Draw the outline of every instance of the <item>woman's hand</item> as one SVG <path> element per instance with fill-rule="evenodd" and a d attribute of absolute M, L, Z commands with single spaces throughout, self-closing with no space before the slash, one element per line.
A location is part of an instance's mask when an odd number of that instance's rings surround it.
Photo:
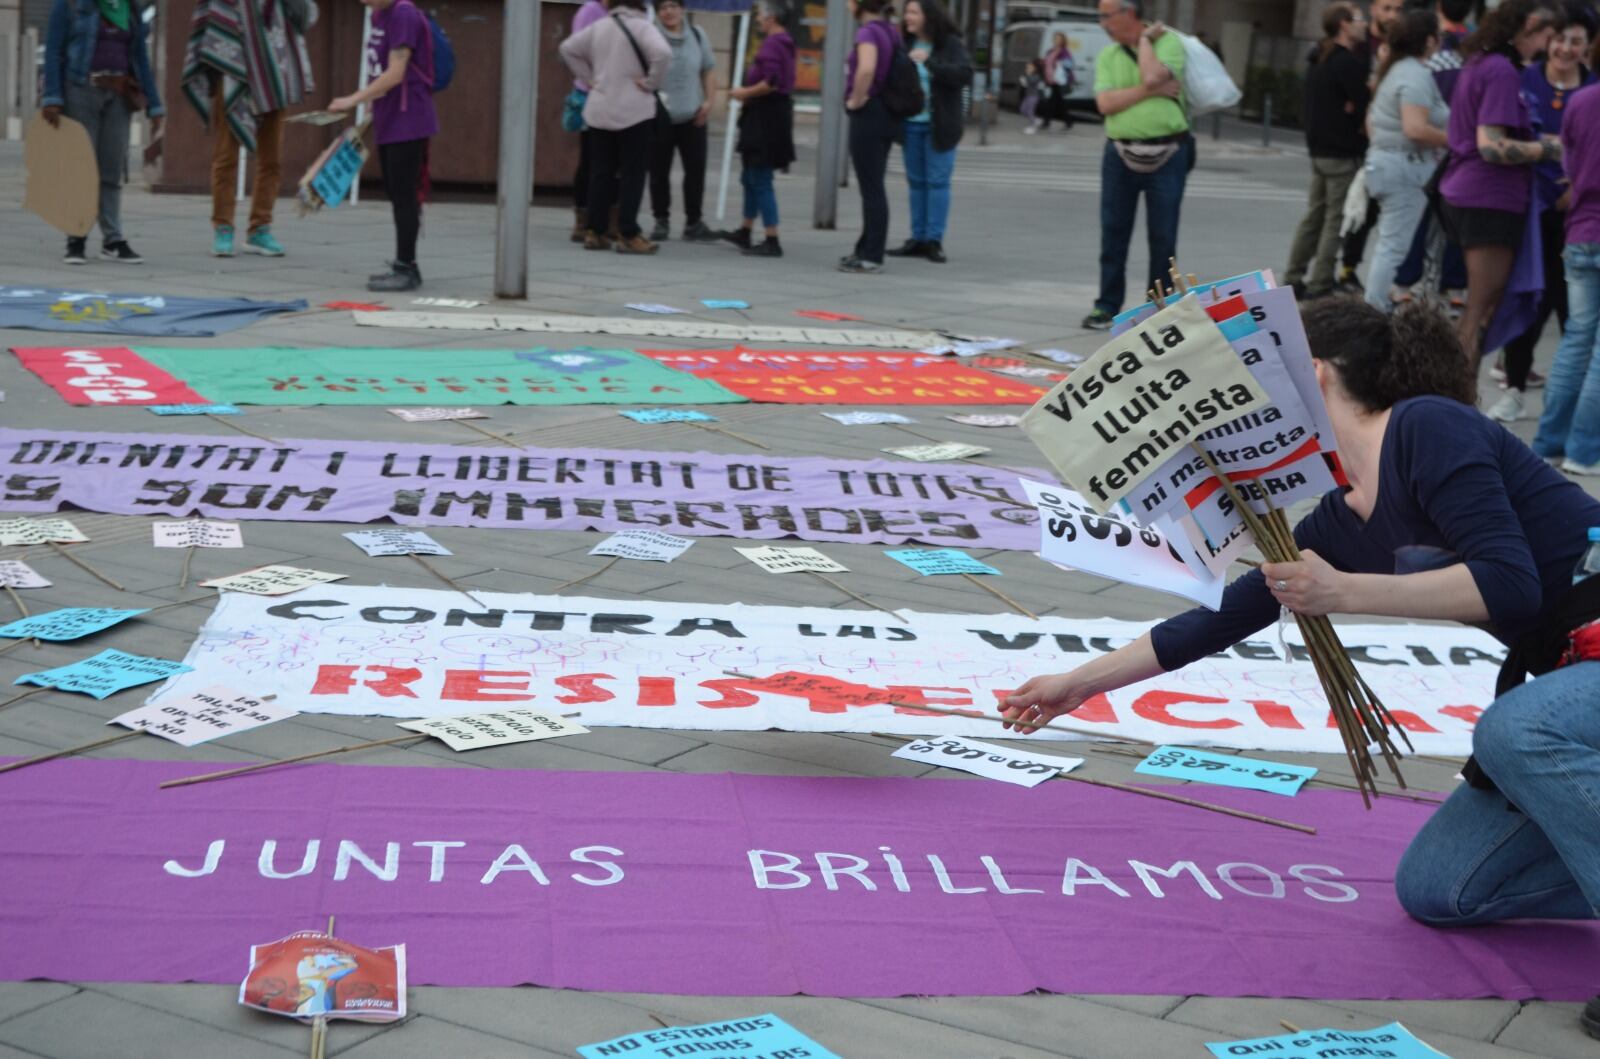
<path fill-rule="evenodd" d="M 333 99 L 328 106 L 329 111 L 335 113 L 342 113 L 356 109 L 359 104 L 354 94 L 346 96 L 340 97 Z"/>
<path fill-rule="evenodd" d="M 1284 606 L 1295 613 L 1316 616 L 1350 610 L 1347 594 L 1351 576 L 1335 569 L 1313 551 L 1305 550 L 1299 562 L 1279 563 L 1264 563 L 1261 568 L 1271 594 Z"/>
<path fill-rule="evenodd" d="M 60 105 L 52 104 L 41 107 L 41 114 L 45 121 L 53 128 L 59 128 L 63 109 Z"/>
<path fill-rule="evenodd" d="M 999 712 L 1007 719 L 1004 727 L 1015 730 L 1022 734 L 1030 734 L 1055 717 L 1075 710 L 1091 696 L 1092 690 L 1077 672 L 1033 677 L 1007 697 Z"/>

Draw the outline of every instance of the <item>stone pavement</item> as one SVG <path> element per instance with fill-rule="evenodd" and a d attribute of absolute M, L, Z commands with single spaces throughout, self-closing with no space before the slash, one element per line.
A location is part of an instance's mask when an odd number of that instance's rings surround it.
<path fill-rule="evenodd" d="M 574 1046 L 650 1026 L 650 1014 L 683 1023 L 774 1010 L 843 1056 L 1129 1059 L 1204 1055 L 1203 1041 L 1278 1033 L 1278 1021 L 1359 1029 L 1399 1018 L 1455 1059 L 1596 1056 L 1600 1046 L 1577 1030 L 1577 1005 L 1486 1000 L 1432 1003 L 1143 996 L 1046 996 L 866 1000 L 615 995 L 558 991 L 415 988 L 407 1021 L 389 1026 L 334 1025 L 329 1053 L 357 1057 L 572 1055 Z M 1003 126 L 989 148 L 961 148 L 947 266 L 894 261 L 882 276 L 848 277 L 830 268 L 850 247 L 858 215 L 852 190 L 842 191 L 840 231 L 811 231 L 811 153 L 778 182 L 787 257 L 753 262 L 722 247 L 668 243 L 654 259 L 587 253 L 565 242 L 568 212 L 536 209 L 528 306 L 539 310 L 620 316 L 629 300 L 696 306 L 700 297 L 745 297 L 756 322 L 786 324 L 804 307 L 853 312 L 879 323 L 935 326 L 1090 352 L 1097 339 L 1076 329 L 1096 288 L 1098 128 L 1026 138 Z M 367 300 L 362 281 L 390 254 L 389 214 L 381 199 L 300 220 L 286 200 L 276 230 L 290 257 L 210 259 L 205 202 L 128 191 L 125 229 L 149 264 L 62 266 L 60 237 L 22 210 L 21 144 L 0 144 L 0 281 L 169 294 Z M 239 1009 L 231 986 L 0 983 L 0 1057 L 262 1057 L 305 1053 L 304 1028 Z M 871 736 L 603 729 L 581 739 L 455 756 L 437 744 L 361 753 L 360 764 L 830 775 L 915 775 L 921 768 L 888 757 L 890 745 Z M 1305 162 L 1301 154 L 1202 140 L 1181 242 L 1184 268 L 1210 276 L 1279 265 L 1299 214 Z M 733 554 L 731 540 L 709 538 L 670 566 L 639 574 L 618 568 L 580 592 L 617 598 L 855 607 L 822 585 L 769 578 Z M 119 595 L 46 552 L 29 557 L 56 586 L 27 595 L 35 610 L 74 605 L 153 605 L 180 598 L 176 564 L 152 556 L 143 519 L 73 513 L 93 541 L 80 551 L 129 590 Z M 591 569 L 592 534 L 430 528 L 456 557 L 433 562 L 466 586 L 541 592 Z M 272 561 L 346 572 L 354 584 L 436 585 L 408 564 L 354 557 L 339 524 L 245 523 L 245 553 L 197 552 L 195 579 Z M 634 426 L 604 407 L 492 408 L 491 428 L 538 446 L 614 446 L 738 452 L 740 442 L 682 425 Z M 220 339 L 163 341 L 205 347 L 282 345 L 488 348 L 562 342 L 560 336 L 357 329 L 343 312 L 276 319 Z M 1173 599 L 1080 574 L 1050 572 L 1024 552 L 979 553 L 1007 573 L 1006 587 L 1039 613 L 1148 620 L 1176 611 Z M 427 209 L 421 260 L 429 295 L 490 298 L 493 206 L 450 201 Z M 143 410 L 70 408 L 9 357 L 0 357 L 0 424 L 235 436 L 216 421 L 159 421 Z M 730 427 L 787 454 L 865 456 L 905 438 L 886 427 L 835 428 L 809 407 L 747 405 L 718 408 Z M 248 409 L 243 424 L 269 436 L 486 444 L 449 423 L 404 424 L 377 407 Z M 136 692 L 105 702 L 48 692 L 0 715 L 0 754 L 31 754 L 84 742 L 141 697 Z M 373 736 L 388 722 L 313 714 L 205 747 L 210 760 L 266 761 Z M 876 601 L 926 610 L 992 612 L 989 596 L 911 577 L 871 546 L 829 545 Z M 181 659 L 206 614 L 200 606 L 168 610 L 101 636 L 112 647 Z M 1020 433 L 965 428 L 936 418 L 951 409 L 907 409 L 946 438 L 994 446 L 994 463 L 1040 462 Z M 50 645 L 0 655 L 0 682 L 83 655 L 82 646 Z M 99 756 L 178 757 L 186 752 L 158 739 L 107 747 Z M 1423 789 L 1449 790 L 1453 768 L 1416 761 L 1406 775 Z M 1086 775 L 1127 779 L 1123 760 L 1091 753 Z M 892 185 L 893 241 L 905 236 L 904 192 Z M 6 344 L 56 344 L 59 335 L 0 331 Z M 1332 776 L 1348 775 L 1342 757 L 1305 755 Z M 83 336 L 85 345 L 118 344 L 117 336 Z M 1138 239 L 1130 275 L 1143 272 Z"/>

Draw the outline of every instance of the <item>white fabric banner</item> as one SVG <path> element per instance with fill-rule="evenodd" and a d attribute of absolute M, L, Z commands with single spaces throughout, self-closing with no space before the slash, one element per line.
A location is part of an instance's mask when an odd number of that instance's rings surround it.
<path fill-rule="evenodd" d="M 455 592 L 325 584 L 282 599 L 226 592 L 185 658 L 193 670 L 170 680 L 148 700 L 155 703 L 217 685 L 245 686 L 301 711 L 416 718 L 446 716 L 525 705 L 562 713 L 581 708 L 583 725 L 723 730 L 870 731 L 1000 738 L 1005 730 L 986 720 L 917 713 L 916 704 L 994 715 L 998 699 L 1033 676 L 1071 669 L 1144 633 L 1148 625 L 1103 619 L 1030 619 L 1010 614 L 918 614 L 901 623 L 879 612 L 474 592 L 486 606 L 474 609 Z M 1065 722 L 1092 732 L 1180 745 L 1339 753 L 1341 745 L 1310 661 L 1283 662 L 1271 629 L 1223 654 L 1087 703 Z M 1490 700 L 1502 650 L 1487 634 L 1462 626 L 1344 625 L 1339 628 L 1360 672 L 1407 729 L 1419 753 L 1467 754 L 1474 720 Z M 1032 738 L 1077 738 L 1046 731 Z"/>

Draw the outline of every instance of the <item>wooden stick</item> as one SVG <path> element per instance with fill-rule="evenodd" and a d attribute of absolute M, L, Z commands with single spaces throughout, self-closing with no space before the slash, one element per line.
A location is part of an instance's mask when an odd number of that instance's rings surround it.
<path fill-rule="evenodd" d="M 49 685 L 40 685 L 0 703 L 0 709 L 6 708 L 31 696 L 47 690 L 54 690 L 53 686 Z M 9 646 L 13 647 L 18 646 L 25 641 L 19 641 L 15 644 Z"/>
<path fill-rule="evenodd" d="M 159 785 L 161 789 L 188 785 L 241 775 L 275 767 L 363 749 L 392 745 L 429 738 L 426 734 L 411 733 L 403 736 L 348 745 L 274 761 L 262 762 L 238 768 L 166 781 Z"/>
<path fill-rule="evenodd" d="M 909 620 L 897 611 L 881 606 L 856 593 L 839 582 L 817 571 L 804 571 L 831 585 L 835 588 L 872 609 L 887 613 L 904 622 Z"/>
<path fill-rule="evenodd" d="M 118 591 L 126 591 L 125 588 L 64 549 L 55 541 L 48 541 L 47 543 L 62 557 L 68 560 L 109 586 Z"/>
<path fill-rule="evenodd" d="M 1286 1020 L 1280 1020 L 1280 1025 L 1293 1034 L 1301 1032 L 1301 1028 L 1293 1023 Z"/>
<path fill-rule="evenodd" d="M 14 649 L 29 641 L 26 639 L 19 639 L 12 643 L 0 648 L 0 654 Z M 40 641 L 34 640 L 31 641 L 37 645 Z"/>
<path fill-rule="evenodd" d="M 621 556 L 613 556 L 600 568 L 588 574 L 561 584 L 550 590 L 553 594 L 563 589 L 583 583 L 603 574 L 620 560 Z"/>
<path fill-rule="evenodd" d="M 1056 778 L 1090 784 L 1191 806 L 1231 816 L 1314 835 L 1318 833 L 1314 827 L 1171 794 L 1153 789 L 1062 773 Z"/>
<path fill-rule="evenodd" d="M 660 1026 L 663 1028 L 670 1028 L 671 1024 L 660 1016 L 652 1012 L 647 1012 L 647 1015 Z"/>
<path fill-rule="evenodd" d="M 478 426 L 469 420 L 463 419 L 453 419 L 449 421 L 455 422 L 484 436 L 503 442 L 508 445 L 521 449 L 525 447 L 511 438 L 499 434 Z"/>
<path fill-rule="evenodd" d="M 313 1035 L 311 1059 L 325 1059 L 327 1034 L 329 1021 L 327 1015 L 319 1015 L 313 1019 L 312 1031 Z M 326 932 L 328 939 L 333 941 L 335 917 L 330 914 Z"/>
<path fill-rule="evenodd" d="M 139 728 L 95 741 L 64 749 L 53 751 L 28 758 L 0 765 L 0 774 L 51 760 L 84 752 L 145 734 L 145 729 Z"/>
<path fill-rule="evenodd" d="M 220 423 L 242 434 L 277 445 L 282 445 L 279 440 L 260 434 L 231 421 L 231 417 L 225 416 L 219 416 L 213 413 L 203 413 L 207 418 Z"/>
<path fill-rule="evenodd" d="M 190 575 L 190 568 L 193 556 L 196 549 L 192 544 L 186 548 L 181 570 L 180 590 L 186 588 Z"/>
<path fill-rule="evenodd" d="M 476 606 L 481 607 L 486 605 L 474 597 L 460 585 L 426 561 L 422 555 L 415 553 L 406 553 L 414 559 L 436 578 L 447 584 L 467 598 Z"/>
<path fill-rule="evenodd" d="M 747 436 L 712 424 L 696 421 L 688 421 L 693 425 L 711 431 L 729 436 L 764 450 L 770 450 L 770 446 Z"/>
<path fill-rule="evenodd" d="M 965 572 L 961 575 L 974 584 L 1000 599 L 1006 603 L 1019 613 L 1034 620 L 1039 620 L 1038 616 L 1004 593 L 986 583 L 982 578 L 971 573 Z"/>
<path fill-rule="evenodd" d="M 30 616 L 29 610 L 13 586 L 7 584 L 4 586 L 7 593 L 19 611 L 21 616 L 25 618 Z"/>

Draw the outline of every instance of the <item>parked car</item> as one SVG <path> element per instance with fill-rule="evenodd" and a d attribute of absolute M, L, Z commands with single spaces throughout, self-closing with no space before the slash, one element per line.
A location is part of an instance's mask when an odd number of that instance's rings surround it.
<path fill-rule="evenodd" d="M 1015 110 L 1020 103 L 1018 83 L 1028 61 L 1041 59 L 1049 51 L 1056 32 L 1065 33 L 1073 56 L 1075 73 L 1074 85 L 1068 95 L 1068 104 L 1075 109 L 1094 110 L 1093 88 L 1095 60 L 1101 48 L 1110 45 L 1110 40 L 1093 12 L 1067 14 L 1048 22 L 1014 22 L 1005 29 L 1000 95 L 1001 105 Z"/>

